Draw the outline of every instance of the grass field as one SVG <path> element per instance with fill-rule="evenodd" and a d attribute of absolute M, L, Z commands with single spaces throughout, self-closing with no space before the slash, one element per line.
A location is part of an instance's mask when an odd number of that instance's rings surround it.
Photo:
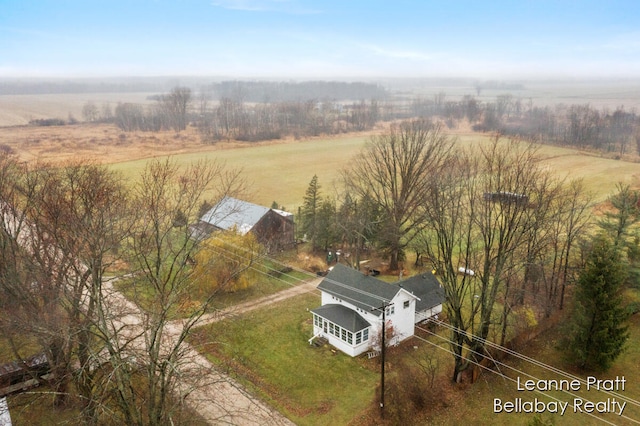
<path fill-rule="evenodd" d="M 339 186 L 340 171 L 348 167 L 351 159 L 359 153 L 369 136 L 322 139 L 281 143 L 263 144 L 252 147 L 234 147 L 197 153 L 179 154 L 173 156 L 174 160 L 183 165 L 203 158 L 221 161 L 233 168 L 241 168 L 250 186 L 249 201 L 269 207 L 274 200 L 295 214 L 303 199 L 304 194 L 313 175 L 317 175 L 321 186 L 321 191 L 325 196 L 334 197 Z M 640 186 L 640 163 L 606 158 L 568 148 L 549 146 L 540 146 L 540 153 L 544 164 L 560 177 L 569 179 L 582 178 L 590 192 L 594 194 L 596 201 L 602 201 L 615 190 L 616 183 L 623 182 L 636 187 Z M 147 160 L 115 163 L 112 167 L 132 179 L 140 173 Z M 457 135 L 459 145 L 470 146 L 488 140 L 488 135 Z"/>
<path fill-rule="evenodd" d="M 369 134 L 353 134 L 296 141 L 292 140 L 258 143 L 222 143 L 215 145 L 203 145 L 193 127 L 177 135 L 173 132 L 142 132 L 124 133 L 109 125 L 80 125 L 76 126 L 0 128 L 0 145 L 7 145 L 25 161 L 47 161 L 58 162 L 81 158 L 109 164 L 130 181 L 139 176 L 149 158 L 171 155 L 178 164 L 185 164 L 202 159 L 218 160 L 231 168 L 241 169 L 249 185 L 248 201 L 267 206 L 274 201 L 295 214 L 312 177 L 317 174 L 323 195 L 330 197 L 335 196 L 335 190 L 339 185 L 340 173 L 360 151 L 369 138 Z M 615 188 L 617 181 L 640 187 L 640 164 L 635 156 L 619 160 L 568 148 L 540 146 L 540 155 L 545 158 L 544 163 L 560 177 L 583 178 L 587 186 L 599 201 L 604 200 Z M 452 134 L 461 146 L 473 146 L 489 139 L 488 135 L 458 132 Z"/>
<path fill-rule="evenodd" d="M 248 201 L 267 206 L 274 201 L 288 210 L 295 213 L 313 176 L 317 175 L 324 194 L 331 197 L 334 193 L 333 184 L 339 177 L 340 170 L 348 165 L 351 158 L 359 152 L 367 139 L 366 136 L 322 139 L 295 142 L 260 144 L 253 146 L 246 146 L 192 153 L 174 155 L 173 159 L 179 164 L 186 164 L 203 159 L 219 161 L 231 168 L 241 169 L 249 185 Z M 116 163 L 111 167 L 132 179 L 139 175 L 147 160 Z"/>
<path fill-rule="evenodd" d="M 296 297 L 280 303 L 276 306 L 245 314 L 233 320 L 215 324 L 196 330 L 189 339 L 195 346 L 203 349 L 212 361 L 223 368 L 229 368 L 242 381 L 299 425 L 344 425 L 366 409 L 373 399 L 378 376 L 375 367 L 375 361 L 351 358 L 328 347 L 314 347 L 307 343 L 312 331 L 311 316 L 307 310 L 319 306 L 320 298 L 315 293 Z"/>
<path fill-rule="evenodd" d="M 314 348 L 306 343 L 312 332 L 311 317 L 307 310 L 316 307 L 320 301 L 318 296 L 310 293 L 236 318 L 199 329 L 190 337 L 190 341 L 218 365 L 226 369 L 299 425 L 344 425 L 395 424 L 393 418 L 384 423 L 379 420 L 375 392 L 379 382 L 379 363 L 365 357 L 351 358 L 328 347 Z M 547 392 L 519 391 L 514 380 L 549 380 L 566 378 L 548 369 L 526 361 L 510 358 L 494 368 L 494 372 L 483 371 L 475 384 L 454 385 L 447 380 L 454 366 L 445 341 L 432 337 L 412 338 L 390 352 L 387 358 L 387 382 L 397 373 L 399 363 L 432 356 L 437 366 L 437 392 L 438 404 L 426 409 L 412 424 L 460 425 L 526 425 L 534 419 L 531 413 L 494 413 L 494 399 L 513 402 L 518 398 L 533 402 L 536 398 L 545 403 L 556 401 L 569 402 L 565 414 L 540 413 L 539 419 L 551 425 L 585 425 L 606 423 L 618 425 L 637 424 L 640 420 L 640 405 L 633 402 L 640 399 L 640 372 L 636 369 L 640 358 L 640 318 L 637 314 L 631 321 L 629 343 L 627 349 L 608 373 L 587 373 L 575 370 L 563 354 L 563 327 L 553 328 L 517 350 L 527 356 L 542 361 L 582 379 L 591 374 L 602 380 L 625 376 L 626 384 L 624 390 L 618 389 L 617 395 L 592 389 L 587 392 L 585 384 L 576 392 Z M 613 397 L 622 402 L 623 397 L 628 400 L 622 416 L 611 413 L 590 415 L 574 411 L 574 401 L 577 397 L 599 403 Z M 435 329 L 446 340 L 448 331 Z M 414 380 L 426 380 L 418 375 Z M 501 378 L 501 373 L 512 379 Z"/>

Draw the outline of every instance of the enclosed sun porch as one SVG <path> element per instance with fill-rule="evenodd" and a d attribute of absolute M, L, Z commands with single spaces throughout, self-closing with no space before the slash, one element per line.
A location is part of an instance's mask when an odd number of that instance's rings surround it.
<path fill-rule="evenodd" d="M 370 338 L 372 334 L 371 328 L 371 324 L 356 312 L 342 305 L 336 304 L 327 304 L 315 309 L 311 311 L 313 315 L 313 336 L 308 343 L 312 343 L 314 339 L 321 337 L 327 339 L 329 343 L 338 349 L 351 356 L 357 356 L 368 350 L 371 346 Z"/>

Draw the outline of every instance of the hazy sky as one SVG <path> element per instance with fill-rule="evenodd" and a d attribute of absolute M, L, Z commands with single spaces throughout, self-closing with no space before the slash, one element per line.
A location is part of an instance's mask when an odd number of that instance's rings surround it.
<path fill-rule="evenodd" d="M 640 0 L 603 0 L 591 1 L 551 0 L 473 1 L 443 0 L 316 0 L 0 0 L 0 77 L 54 76 L 207 75 L 241 77 L 434 77 L 580 77 L 599 76 L 640 77 Z"/>

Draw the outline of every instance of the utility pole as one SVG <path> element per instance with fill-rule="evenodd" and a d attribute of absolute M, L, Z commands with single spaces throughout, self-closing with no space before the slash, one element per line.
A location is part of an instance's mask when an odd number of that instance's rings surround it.
<path fill-rule="evenodd" d="M 385 343 L 386 335 L 386 309 L 394 303 L 383 303 L 380 308 L 372 308 L 372 310 L 378 310 L 382 312 L 382 320 L 381 343 L 381 379 L 380 410 L 380 414 L 381 418 L 384 418 L 384 410 L 385 374 L 385 363 L 386 341 Z"/>

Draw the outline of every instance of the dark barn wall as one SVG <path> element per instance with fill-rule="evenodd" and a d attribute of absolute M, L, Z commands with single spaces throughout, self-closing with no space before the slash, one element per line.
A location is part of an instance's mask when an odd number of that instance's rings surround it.
<path fill-rule="evenodd" d="M 293 216 L 285 217 L 273 211 L 268 211 L 252 229 L 258 240 L 269 252 L 272 252 L 289 248 L 294 245 L 295 241 L 294 236 L 294 227 Z"/>

